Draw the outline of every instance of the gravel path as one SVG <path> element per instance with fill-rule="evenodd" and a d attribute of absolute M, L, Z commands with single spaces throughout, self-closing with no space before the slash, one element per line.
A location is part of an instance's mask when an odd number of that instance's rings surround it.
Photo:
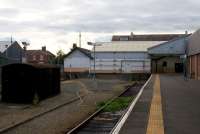
<path fill-rule="evenodd" d="M 111 81 L 99 80 L 95 83 L 91 80 L 79 79 L 81 80 L 69 81 L 63 81 L 61 87 L 63 92 L 59 95 L 41 102 L 38 106 L 24 105 L 19 105 L 15 106 L 15 105 L 4 104 L 0 103 L 0 129 L 7 127 L 11 125 L 16 124 L 31 117 L 40 112 L 45 112 L 45 111 L 63 103 L 66 102 L 75 97 L 79 94 L 85 94 L 86 96 L 78 101 L 67 105 L 52 112 L 48 113 L 25 124 L 19 126 L 6 133 L 11 134 L 50 134 L 61 133 L 65 132 L 69 129 L 83 120 L 96 110 L 96 103 L 109 99 L 123 91 L 125 85 L 130 84 L 130 82 L 124 81 Z"/>
<path fill-rule="evenodd" d="M 66 85 L 64 84 L 62 84 L 62 93 L 54 97 L 52 97 L 43 101 L 37 105 L 26 105 L 20 104 L 22 105 L 16 104 L 14 104 L 0 103 L 0 130 L 14 125 L 24 121 L 37 115 L 44 112 L 54 108 L 67 102 L 74 98 L 77 98 L 77 94 L 74 92 L 68 92 L 66 89 Z"/>
<path fill-rule="evenodd" d="M 39 118 L 33 120 L 10 131 L 5 133 L 6 134 L 57 134 L 64 133 L 82 120 L 83 120 L 88 116 L 93 113 L 96 109 L 96 103 L 110 98 L 114 95 L 106 93 L 97 93 L 95 94 L 91 93 L 84 97 L 82 103 L 81 101 L 77 101 L 75 102 L 58 109 L 53 112 L 46 114 L 43 116 Z M 95 102 L 94 100 L 95 98 Z"/>

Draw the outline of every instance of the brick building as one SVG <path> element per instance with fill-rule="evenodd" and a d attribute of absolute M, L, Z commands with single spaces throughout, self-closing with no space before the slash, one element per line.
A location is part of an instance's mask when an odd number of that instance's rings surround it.
<path fill-rule="evenodd" d="M 190 36 L 190 38 L 188 48 L 188 56 L 189 62 L 188 66 L 189 70 L 189 74 L 191 78 L 200 80 L 200 30 L 197 30 L 196 32 L 191 35 L 193 36 Z"/>
<path fill-rule="evenodd" d="M 27 50 L 26 53 L 26 61 L 27 63 L 40 64 L 47 64 L 52 63 L 55 58 L 55 55 L 50 52 L 51 51 L 46 50 L 46 49 L 45 45 L 41 50 Z"/>

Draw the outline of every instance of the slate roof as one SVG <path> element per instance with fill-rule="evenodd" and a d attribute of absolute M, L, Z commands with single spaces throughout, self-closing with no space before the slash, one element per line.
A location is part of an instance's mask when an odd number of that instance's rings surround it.
<path fill-rule="evenodd" d="M 9 41 L 0 41 L 0 52 L 3 53 L 11 44 L 11 42 Z M 6 48 L 6 46 L 7 46 L 7 47 Z"/>
<path fill-rule="evenodd" d="M 170 41 L 163 43 L 160 44 L 152 47 L 148 48 L 148 54 L 155 56 L 157 55 L 158 56 L 163 55 L 167 56 L 165 55 L 182 55 L 186 54 L 188 38 L 186 37 L 179 37 L 181 38 L 174 39 Z"/>
<path fill-rule="evenodd" d="M 160 46 L 170 44 L 168 43 L 174 42 L 180 39 L 189 37 L 191 34 L 187 34 L 189 35 L 185 35 L 181 37 L 175 38 L 166 42 L 161 43 L 154 46 L 148 48 L 148 50 L 155 48 Z"/>
<path fill-rule="evenodd" d="M 11 41 L 0 41 L 0 52 L 2 53 L 6 52 L 4 51 L 11 46 Z M 16 44 L 20 46 L 22 49 L 23 44 L 19 41 L 14 41 L 13 40 L 12 45 L 14 44 L 15 46 Z M 6 46 L 7 44 L 7 48 Z"/>
<path fill-rule="evenodd" d="M 87 49 L 78 47 L 74 47 L 68 54 L 64 55 L 64 58 L 68 57 L 68 56 L 76 50 L 80 51 L 81 52 L 88 57 L 92 59 L 94 58 L 91 56 L 91 51 Z"/>

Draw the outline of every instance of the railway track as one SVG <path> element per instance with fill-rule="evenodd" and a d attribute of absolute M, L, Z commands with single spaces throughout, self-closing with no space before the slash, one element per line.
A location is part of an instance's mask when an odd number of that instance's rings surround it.
<path fill-rule="evenodd" d="M 84 121 L 78 125 L 70 131 L 66 132 L 66 134 L 103 134 L 109 134 L 115 126 L 119 120 L 126 111 L 126 109 L 122 110 L 123 111 L 111 112 L 104 112 L 103 109 L 107 106 L 113 101 L 119 97 L 129 97 L 136 96 L 137 94 L 140 90 L 144 83 L 145 82 L 136 82 L 136 83 L 129 87 L 121 94 L 110 101 L 102 107 L 92 115 Z"/>
<path fill-rule="evenodd" d="M 39 113 L 27 119 L 17 123 L 10 126 L 8 126 L 4 128 L 0 129 L 0 134 L 2 134 L 10 131 L 22 125 L 32 121 L 33 120 L 34 120 L 43 116 L 58 109 L 63 107 L 67 105 L 77 101 L 80 100 L 80 97 L 76 97 L 74 98 L 73 98 L 67 102 L 64 103 L 55 107 L 44 112 Z M 82 95 L 81 97 L 83 97 Z"/>
<path fill-rule="evenodd" d="M 121 117 L 122 113 L 106 113 L 101 111 L 107 106 L 107 105 L 118 97 L 127 96 L 132 96 L 136 95 L 139 91 L 140 87 L 142 86 L 144 82 L 138 82 L 140 83 L 136 83 L 130 87 L 127 87 L 127 88 L 123 93 L 116 97 L 112 99 L 112 100 L 97 111 L 91 116 L 86 120 L 80 124 L 70 131 L 65 133 L 69 134 L 73 134 L 77 133 L 84 134 L 84 133 L 88 134 L 101 133 L 106 134 L 104 133 L 109 133 Z M 0 129 L 0 134 L 6 133 L 15 129 L 16 128 L 17 128 L 36 119 L 41 118 L 47 114 L 52 112 L 67 105 L 77 101 L 81 98 L 77 97 L 69 101 L 44 112 L 40 113 L 32 117 L 25 120 L 4 128 Z"/>

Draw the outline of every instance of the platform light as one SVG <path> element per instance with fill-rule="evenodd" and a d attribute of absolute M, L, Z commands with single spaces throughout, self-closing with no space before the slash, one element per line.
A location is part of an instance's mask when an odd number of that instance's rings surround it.
<path fill-rule="evenodd" d="M 96 75 L 96 51 L 95 53 L 96 46 L 101 46 L 102 44 L 101 43 L 97 43 L 87 42 L 88 45 L 93 46 L 94 60 L 93 58 L 94 64 L 93 62 L 94 66 L 93 79 L 95 79 Z"/>

